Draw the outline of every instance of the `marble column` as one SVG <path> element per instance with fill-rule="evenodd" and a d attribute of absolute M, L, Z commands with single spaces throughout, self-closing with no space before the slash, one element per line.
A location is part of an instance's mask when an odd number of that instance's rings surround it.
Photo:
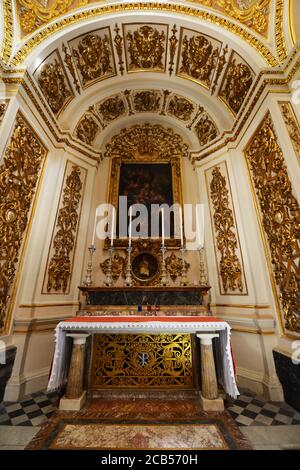
<path fill-rule="evenodd" d="M 201 357 L 201 377 L 202 389 L 200 393 L 200 400 L 204 411 L 224 411 L 224 406 L 223 399 L 219 397 L 218 391 L 218 387 L 214 357 L 212 341 L 213 338 L 219 337 L 219 333 L 197 333 L 196 336 L 200 339 Z"/>
<path fill-rule="evenodd" d="M 83 388 L 84 374 L 85 354 L 86 340 L 89 334 L 85 333 L 70 333 L 65 336 L 73 338 L 73 345 L 71 358 L 68 377 L 66 393 L 64 397 L 60 401 L 59 409 L 64 410 L 77 410 L 81 409 L 86 399 L 86 392 Z"/>

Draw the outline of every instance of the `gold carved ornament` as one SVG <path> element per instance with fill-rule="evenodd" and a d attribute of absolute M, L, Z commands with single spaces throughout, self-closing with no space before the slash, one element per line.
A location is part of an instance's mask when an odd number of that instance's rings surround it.
<path fill-rule="evenodd" d="M 128 334 L 97 334 L 94 335 L 92 368 L 91 373 L 91 384 L 93 389 L 126 387 L 133 388 L 193 388 L 192 352 L 191 343 L 191 336 L 187 334 L 142 334 L 138 335 Z"/>
<path fill-rule="evenodd" d="M 181 48 L 181 65 L 179 69 L 179 73 L 187 75 L 204 83 L 205 85 L 210 86 L 212 74 L 215 69 L 219 53 L 219 48 L 214 46 L 205 36 L 200 35 L 196 35 L 190 38 L 185 35 L 183 38 Z"/>
<path fill-rule="evenodd" d="M 134 32 L 128 31 L 127 36 L 129 59 L 129 71 L 135 69 L 155 69 L 164 70 L 164 66 L 163 61 L 165 49 L 165 43 L 166 37 L 164 31 L 159 31 L 151 26 L 147 25 L 143 25 Z"/>
<path fill-rule="evenodd" d="M 245 152 L 246 159 L 250 169 L 252 179 L 259 204 L 262 220 L 262 224 L 267 237 L 275 281 L 279 291 L 279 297 L 281 302 L 286 329 L 300 333 L 300 209 L 299 204 L 293 193 L 292 187 L 289 177 L 282 150 L 278 143 L 271 117 L 268 113 Z"/>
<path fill-rule="evenodd" d="M 171 77 L 173 70 L 174 64 L 174 60 L 176 52 L 178 41 L 177 37 L 176 36 L 177 30 L 176 25 L 174 25 L 171 31 L 172 31 L 172 34 L 170 38 L 169 37 L 170 51 L 169 70 L 169 74 Z"/>
<path fill-rule="evenodd" d="M 2 330 L 5 326 L 6 315 L 16 271 L 17 264 L 19 259 L 23 237 L 26 230 L 30 211 L 34 196 L 41 167 L 46 156 L 46 150 L 20 114 L 17 114 L 15 126 L 8 146 L 5 151 L 3 161 L 0 167 L 0 329 Z"/>
<path fill-rule="evenodd" d="M 279 103 L 283 117 L 285 123 L 295 152 L 297 156 L 300 164 L 300 130 L 298 122 L 291 104 L 288 102 L 281 102 Z"/>
<path fill-rule="evenodd" d="M 266 34 L 268 29 L 268 21 L 270 10 L 269 6 L 271 0 L 191 0 L 196 3 L 200 3 L 206 6 L 214 8 L 243 23 L 261 34 Z"/>
<path fill-rule="evenodd" d="M 249 90 L 252 84 L 253 80 L 253 74 L 249 66 L 245 64 L 241 63 L 237 63 L 235 57 L 230 63 L 226 75 L 226 79 L 224 87 L 221 91 L 220 96 L 223 97 L 234 113 L 237 114 L 238 113 Z"/>
<path fill-rule="evenodd" d="M 118 57 L 119 63 L 118 61 L 119 66 L 119 70 L 122 76 L 124 74 L 124 70 L 125 70 L 124 66 L 123 55 L 123 39 L 121 35 L 119 33 L 120 29 L 116 23 L 114 31 L 116 33 L 115 35 L 114 42 L 116 50 Z"/>
<path fill-rule="evenodd" d="M 108 122 L 112 121 L 122 115 L 126 112 L 124 101 L 120 95 L 116 95 L 103 101 L 98 107 L 98 111 L 105 121 Z"/>
<path fill-rule="evenodd" d="M 148 91 L 135 92 L 133 99 L 134 107 L 135 111 L 140 112 L 158 112 L 160 108 L 161 99 L 161 95 L 159 91 L 150 90 Z"/>
<path fill-rule="evenodd" d="M 216 166 L 212 172 L 212 178 L 210 184 L 210 195 L 214 211 L 213 215 L 213 219 L 216 235 L 217 248 L 220 254 L 220 259 L 219 263 L 220 275 L 224 292 L 239 290 L 241 292 L 243 291 L 242 270 L 241 263 L 236 253 L 238 246 L 237 237 L 235 231 L 235 225 L 233 212 L 230 206 L 229 195 L 229 191 L 226 186 L 226 178 L 221 174 L 220 167 Z"/>
<path fill-rule="evenodd" d="M 100 128 L 99 127 L 99 126 L 90 114 L 86 113 L 81 119 L 76 127 L 75 132 L 75 136 L 80 140 L 84 142 L 89 145 L 92 145 Z"/>
<path fill-rule="evenodd" d="M 120 275 L 124 273 L 125 265 L 125 258 L 121 256 L 117 253 L 115 253 L 112 258 L 111 269 L 112 273 L 112 277 L 114 281 L 117 281 L 120 276 Z M 109 269 L 110 259 L 111 258 L 106 258 L 101 264 L 100 262 L 100 266 L 104 274 L 107 275 Z"/>
<path fill-rule="evenodd" d="M 218 136 L 219 132 L 217 127 L 213 120 L 205 113 L 206 114 L 202 115 L 197 123 L 194 127 L 194 131 L 196 132 L 199 142 L 200 146 L 201 147 L 205 145 L 213 140 Z"/>
<path fill-rule="evenodd" d="M 79 95 L 81 92 L 81 91 L 78 80 L 76 75 L 75 68 L 73 62 L 72 56 L 68 53 L 68 50 L 65 44 L 62 44 L 62 49 L 64 53 L 64 62 L 66 65 L 73 79 L 73 82 L 76 90 Z"/>
<path fill-rule="evenodd" d="M 170 277 L 173 281 L 176 281 L 177 277 L 181 277 L 183 268 L 183 263 L 182 258 L 177 257 L 173 251 L 171 255 L 166 258 L 166 268 L 168 273 Z M 184 261 L 186 271 L 186 273 L 190 266 L 190 265 L 187 261 Z"/>
<path fill-rule="evenodd" d="M 3 119 L 8 106 L 8 100 L 0 100 L 0 125 Z"/>
<path fill-rule="evenodd" d="M 64 105 L 66 101 L 71 95 L 71 93 L 66 84 L 65 76 L 62 65 L 55 59 L 53 63 L 43 64 L 38 73 L 37 80 L 45 98 L 53 113 L 57 115 Z"/>
<path fill-rule="evenodd" d="M 194 111 L 194 106 L 190 101 L 183 97 L 177 96 L 179 95 L 175 95 L 169 100 L 168 107 L 168 113 L 183 121 L 187 121 L 191 119 L 191 116 Z"/>
<path fill-rule="evenodd" d="M 96 34 L 88 34 L 81 40 L 76 48 L 72 48 L 73 57 L 75 58 L 76 64 L 81 74 L 83 86 L 84 86 L 90 82 L 108 75 L 113 75 L 113 69 L 111 65 L 111 57 L 112 53 L 111 48 L 111 42 L 107 33 L 102 37 Z"/>
<path fill-rule="evenodd" d="M 47 292 L 53 291 L 66 293 L 71 275 L 71 268 L 72 262 L 71 255 L 74 250 L 79 219 L 79 211 L 82 194 L 82 190 L 81 171 L 79 167 L 74 165 L 70 174 L 67 176 L 63 193 L 62 207 L 59 209 L 56 225 L 56 233 L 53 240 L 53 247 L 54 253 L 49 263 L 48 271 Z"/>

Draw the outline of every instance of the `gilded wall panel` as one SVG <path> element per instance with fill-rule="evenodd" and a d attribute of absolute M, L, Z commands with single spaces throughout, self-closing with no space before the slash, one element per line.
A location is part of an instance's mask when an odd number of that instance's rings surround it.
<path fill-rule="evenodd" d="M 300 164 L 300 127 L 292 106 L 290 102 L 280 102 L 279 104 L 283 118 L 287 128 L 293 147 L 296 154 L 298 158 Z"/>
<path fill-rule="evenodd" d="M 78 123 L 76 127 L 73 135 L 83 142 L 87 144 L 92 146 L 97 135 L 97 134 L 101 129 L 99 122 L 97 122 L 90 112 L 86 112 L 83 116 Z"/>
<path fill-rule="evenodd" d="M 63 65 L 61 58 L 57 49 L 49 55 L 35 71 L 33 75 L 38 85 L 45 100 L 55 115 L 58 115 L 74 96 L 73 92 Z"/>
<path fill-rule="evenodd" d="M 299 228 L 300 216 L 300 208 L 292 187 L 282 150 L 278 142 L 273 123 L 269 112 L 263 120 L 245 151 L 245 155 L 252 183 L 255 191 L 259 215 L 263 229 L 264 239 L 267 246 L 268 256 L 273 275 L 272 279 L 275 295 L 275 300 L 279 300 L 281 322 L 286 332 L 295 332 L 300 333 L 300 232 Z"/>
<path fill-rule="evenodd" d="M 109 27 L 105 27 L 77 37 L 68 42 L 69 49 L 71 50 L 72 54 L 80 80 L 82 88 L 86 87 L 98 81 L 112 77 L 116 75 L 116 68 L 113 50 L 111 34 Z"/>
<path fill-rule="evenodd" d="M 217 126 L 210 116 L 209 117 L 208 113 L 203 113 L 197 123 L 194 127 L 194 131 L 196 132 L 199 142 L 200 146 L 201 147 L 207 144 L 216 138 L 219 134 L 219 132 Z"/>
<path fill-rule="evenodd" d="M 230 186 L 230 182 L 226 162 L 221 163 L 206 170 L 205 175 L 210 204 L 210 209 L 214 239 L 216 261 L 218 272 L 219 289 L 221 295 L 247 295 L 247 286 L 244 271 L 243 261 L 236 221 Z"/>
<path fill-rule="evenodd" d="M 211 37 L 189 29 L 181 28 L 180 34 L 178 60 L 177 65 L 177 76 L 189 79 L 199 83 L 207 88 L 211 87 L 222 44 L 221 42 Z"/>
<path fill-rule="evenodd" d="M 219 96 L 229 107 L 234 114 L 238 114 L 254 80 L 255 74 L 249 65 L 235 52 L 232 52 L 225 74 L 225 78 L 219 92 Z"/>
<path fill-rule="evenodd" d="M 29 221 L 31 208 L 35 197 L 35 193 L 41 170 L 46 157 L 47 151 L 37 136 L 20 113 L 18 113 L 9 143 L 6 148 L 0 168 L 0 332 L 7 331 L 9 327 L 9 313 L 13 306 L 14 291 L 18 264 L 21 257 L 21 249 Z"/>
<path fill-rule="evenodd" d="M 0 102 L 0 126 L 2 122 L 6 112 L 9 102 L 9 100 L 7 99 L 1 99 Z"/>
<path fill-rule="evenodd" d="M 122 115 L 126 114 L 126 108 L 124 100 L 121 94 L 119 93 L 104 100 L 97 104 L 95 108 L 97 112 L 105 123 L 107 124 L 113 121 Z"/>
<path fill-rule="evenodd" d="M 148 23 L 144 24 L 123 24 L 123 33 L 125 48 L 126 66 L 127 72 L 144 71 L 166 72 L 167 51 L 168 29 L 168 25 Z"/>
<path fill-rule="evenodd" d="M 82 200 L 84 190 L 86 175 L 86 170 L 69 161 L 67 162 L 57 214 L 54 229 L 50 245 L 42 292 L 44 294 L 68 294 L 69 292 L 73 268 L 73 262 L 75 253 L 78 230 L 80 220 Z"/>

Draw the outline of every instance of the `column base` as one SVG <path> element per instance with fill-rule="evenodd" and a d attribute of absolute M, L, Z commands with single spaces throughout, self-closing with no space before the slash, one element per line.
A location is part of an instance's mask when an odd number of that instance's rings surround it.
<path fill-rule="evenodd" d="M 82 408 L 85 403 L 86 399 L 86 391 L 83 391 L 82 395 L 80 397 L 71 399 L 72 398 L 66 398 L 66 396 L 63 396 L 60 401 L 59 406 L 59 410 L 68 411 L 78 411 Z"/>
<path fill-rule="evenodd" d="M 203 411 L 213 411 L 220 412 L 224 411 L 224 402 L 223 398 L 219 397 L 216 399 L 208 399 L 204 397 L 203 396 L 201 392 L 199 392 L 200 401 Z"/>

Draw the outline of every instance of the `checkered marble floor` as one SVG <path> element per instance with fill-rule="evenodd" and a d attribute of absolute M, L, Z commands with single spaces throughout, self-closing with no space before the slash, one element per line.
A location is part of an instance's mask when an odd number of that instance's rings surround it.
<path fill-rule="evenodd" d="M 268 402 L 262 397 L 255 396 L 251 391 L 242 391 L 241 395 L 235 400 L 226 403 L 226 408 L 239 426 L 251 426 L 300 425 L 300 413 L 285 403 L 275 402 Z M 48 420 L 57 408 L 57 395 L 55 392 L 49 393 L 41 392 L 37 392 L 16 403 L 6 402 L 0 404 L 0 425 L 25 426 L 39 426 Z"/>

